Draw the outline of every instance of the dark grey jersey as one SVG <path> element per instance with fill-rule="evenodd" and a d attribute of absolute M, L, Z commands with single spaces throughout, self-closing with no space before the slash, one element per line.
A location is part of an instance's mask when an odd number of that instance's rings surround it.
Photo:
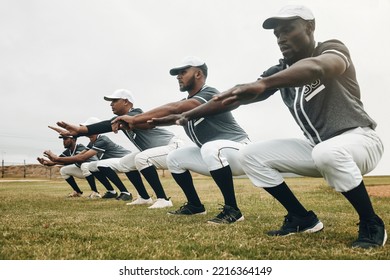
<path fill-rule="evenodd" d="M 97 151 L 97 156 L 99 160 L 111 158 L 120 158 L 130 153 L 131 151 L 126 149 L 123 147 L 113 142 L 111 139 L 104 135 L 99 135 L 94 143 L 90 142 L 87 146 L 88 151 L 90 149 Z"/>
<path fill-rule="evenodd" d="M 376 125 L 375 121 L 365 112 L 363 105 L 360 99 L 360 89 L 356 77 L 355 69 L 351 59 L 349 51 L 343 43 L 337 40 L 329 40 L 318 44 L 313 53 L 313 57 L 326 53 L 332 53 L 340 56 L 346 62 L 347 68 L 343 74 L 335 78 L 318 80 L 309 85 L 297 88 L 284 88 L 280 89 L 283 100 L 289 109 L 292 115 L 302 130 L 304 134 L 312 143 L 316 144 L 356 127 L 370 127 L 375 129 Z M 282 59 L 279 65 L 272 67 L 261 76 L 265 77 L 286 69 L 287 66 Z M 263 93 L 263 99 L 268 97 L 273 94 L 277 90 L 270 90 Z"/>
<path fill-rule="evenodd" d="M 79 154 L 85 150 L 88 149 L 82 144 L 76 144 L 75 148 L 74 150 L 68 149 L 64 150 L 60 155 L 60 157 L 69 157 L 74 156 Z M 89 162 L 98 160 L 99 159 L 95 156 L 93 156 L 91 157 L 84 162 Z M 81 163 L 75 163 L 76 166 L 80 167 L 81 165 Z"/>
<path fill-rule="evenodd" d="M 128 130 L 122 130 L 129 140 L 141 151 L 152 148 L 157 147 L 164 146 L 168 145 L 171 140 L 175 135 L 171 132 L 165 129 L 155 127 L 151 129 L 144 130 L 140 129 Z M 88 131 L 88 135 L 98 134 L 112 131 L 111 122 L 113 120 L 117 117 L 115 116 L 110 120 L 106 120 L 95 124 L 87 125 Z M 126 115 L 133 116 L 139 114 L 143 112 L 141 109 L 137 108 L 135 109 L 131 109 Z"/>
<path fill-rule="evenodd" d="M 191 120 L 184 127 L 186 133 L 193 142 L 199 147 L 208 142 L 216 140 L 229 140 L 238 142 L 248 138 L 247 134 L 239 125 L 234 118 L 231 112 L 227 112 Z M 216 89 L 205 85 L 198 93 L 190 97 L 196 99 L 201 103 L 205 103 L 212 99 L 214 95 L 220 92 Z"/>
<path fill-rule="evenodd" d="M 171 140 L 175 135 L 171 132 L 165 129 L 156 127 L 155 128 L 144 130 L 140 129 L 126 130 L 122 130 L 125 134 L 134 145 L 141 151 L 155 147 L 164 146 L 168 145 Z M 134 116 L 143 113 L 143 112 L 140 108 L 136 108 L 129 111 L 127 115 Z"/>

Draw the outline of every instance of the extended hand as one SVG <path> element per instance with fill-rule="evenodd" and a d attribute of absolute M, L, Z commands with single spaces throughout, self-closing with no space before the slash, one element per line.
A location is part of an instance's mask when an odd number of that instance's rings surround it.
<path fill-rule="evenodd" d="M 48 127 L 57 132 L 61 135 L 67 135 L 65 134 L 69 132 L 68 131 L 64 129 L 57 127 L 52 126 L 48 126 Z"/>
<path fill-rule="evenodd" d="M 52 152 L 49 150 L 45 150 L 44 153 L 44 155 L 50 159 L 52 161 L 56 161 L 57 156 Z"/>
<path fill-rule="evenodd" d="M 46 159 L 39 157 L 37 157 L 38 162 L 43 165 L 48 166 L 52 165 L 52 162 Z"/>
<path fill-rule="evenodd" d="M 77 136 L 80 132 L 80 126 L 69 124 L 65 122 L 61 121 L 56 123 L 58 124 L 57 125 L 63 129 L 58 128 L 50 126 L 48 127 L 58 132 L 63 136 Z"/>
<path fill-rule="evenodd" d="M 222 104 L 229 105 L 237 102 L 241 104 L 251 103 L 251 102 L 255 101 L 258 96 L 266 90 L 265 86 L 259 81 L 252 83 L 244 84 L 240 85 L 236 85 L 236 86 L 215 96 L 214 99 L 217 100 L 222 101 Z"/>
<path fill-rule="evenodd" d="M 116 118 L 111 122 L 112 130 L 112 131 L 116 133 L 120 130 L 122 129 L 125 130 L 130 130 L 134 129 L 134 122 L 133 124 L 134 117 L 126 115 L 124 115 Z"/>
<path fill-rule="evenodd" d="M 45 159 L 41 158 L 42 157 L 37 157 L 37 160 L 40 164 L 45 165 Z"/>

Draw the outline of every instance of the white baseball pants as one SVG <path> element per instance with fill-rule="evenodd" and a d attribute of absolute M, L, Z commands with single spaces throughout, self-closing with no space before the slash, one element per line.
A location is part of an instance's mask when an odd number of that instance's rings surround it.
<path fill-rule="evenodd" d="M 66 180 L 67 179 L 72 176 L 78 178 L 82 179 L 90 175 L 91 175 L 91 173 L 89 169 L 89 165 L 93 162 L 83 162 L 80 167 L 79 167 L 74 164 L 66 165 L 62 167 L 61 166 L 60 173 L 62 178 Z"/>
<path fill-rule="evenodd" d="M 374 169 L 382 156 L 384 149 L 382 142 L 374 130 L 370 128 L 359 128 L 352 129 L 316 145 L 311 144 L 308 140 L 296 139 L 285 139 L 260 142 L 251 144 L 241 150 L 240 157 L 240 161 L 245 172 L 256 187 L 273 187 L 281 184 L 284 180 L 281 173 L 293 173 L 304 176 L 313 177 L 324 177 L 328 184 L 339 192 L 347 192 L 358 186 L 361 182 L 364 174 L 366 174 Z"/>
<path fill-rule="evenodd" d="M 131 153 L 121 158 L 117 159 L 110 159 L 102 160 L 98 162 L 98 166 L 102 166 L 109 167 L 118 172 L 125 173 L 136 170 L 140 171 L 150 166 L 154 166 L 158 169 L 168 169 L 167 165 L 166 160 L 168 153 L 181 147 L 185 143 L 179 138 L 174 136 L 168 145 L 148 149 L 141 152 L 137 151 Z"/>
<path fill-rule="evenodd" d="M 196 146 L 192 146 L 184 147 L 170 153 L 167 158 L 167 162 L 168 168 L 171 173 L 181 174 L 188 170 L 204 175 L 210 176 L 210 171 L 216 170 L 224 167 L 230 165 L 233 176 L 245 175 L 244 170 L 242 169 L 238 159 L 239 155 L 239 150 L 245 146 L 250 142 L 248 138 L 244 141 L 238 142 L 227 140 L 219 140 L 211 141 L 205 144 L 200 148 Z"/>

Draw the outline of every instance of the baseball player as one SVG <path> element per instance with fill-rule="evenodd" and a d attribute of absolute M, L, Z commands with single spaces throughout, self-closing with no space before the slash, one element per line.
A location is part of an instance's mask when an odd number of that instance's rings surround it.
<path fill-rule="evenodd" d="M 166 161 L 166 157 L 169 152 L 176 149 L 182 145 L 183 141 L 168 130 L 160 128 L 147 129 L 149 130 L 137 129 L 122 129 L 127 138 L 139 149 L 121 158 L 119 162 L 106 161 L 102 163 L 98 163 L 98 168 L 102 172 L 118 187 L 125 187 L 115 172 L 120 172 L 125 173 L 136 189 L 139 197 L 127 205 L 151 205 L 147 208 L 153 209 L 164 208 L 173 206 L 172 201 L 167 197 L 160 180 L 156 169 L 167 169 Z M 144 112 L 139 108 L 133 108 L 134 96 L 130 91 L 125 89 L 118 89 L 110 95 L 104 96 L 104 99 L 111 102 L 112 111 L 116 116 L 125 115 L 134 116 Z M 64 122 L 57 122 L 59 126 L 66 129 L 69 135 L 86 135 L 110 132 L 112 131 L 111 120 L 107 120 L 98 123 L 85 126 L 79 126 L 68 124 Z M 154 202 L 147 192 L 139 172 L 143 175 L 154 191 L 157 198 Z"/>
<path fill-rule="evenodd" d="M 97 160 L 97 156 L 92 156 L 83 160 L 84 161 L 77 162 L 73 160 L 68 163 L 64 163 L 60 160 L 58 161 L 45 157 L 38 157 L 37 159 L 42 165 L 49 166 L 60 165 L 64 165 L 60 170 L 61 175 L 72 188 L 75 191 L 68 195 L 68 197 L 81 197 L 83 193 L 80 189 L 77 183 L 74 178 L 75 177 L 82 179 L 86 179 L 90 186 L 93 191 L 96 190 L 96 185 L 95 180 L 93 174 L 89 172 L 88 167 L 89 163 Z M 63 144 L 65 149 L 58 158 L 59 159 L 68 158 L 73 157 L 82 153 L 85 152 L 86 148 L 83 144 L 77 144 L 77 137 L 73 136 L 58 136 L 63 139 Z M 47 153 L 52 153 L 49 151 L 45 151 L 44 153 L 47 157 Z"/>
<path fill-rule="evenodd" d="M 323 176 L 327 182 L 347 199 L 359 215 L 359 237 L 352 243 L 352 247 L 367 248 L 384 246 L 387 236 L 384 223 L 374 210 L 363 181 L 363 175 L 373 170 L 383 154 L 383 144 L 375 131 L 376 123 L 364 110 L 354 67 L 349 51 L 343 43 L 337 40 L 330 40 L 318 43 L 314 40 L 315 20 L 312 12 L 306 7 L 293 5 L 284 7 L 278 14 L 265 20 L 262 28 L 272 29 L 283 56 L 279 63 L 265 71 L 257 81 L 237 86 L 223 93 L 214 100 L 197 111 L 184 115 L 180 123 L 185 123 L 189 119 L 198 118 L 204 114 L 209 114 L 236 108 L 241 105 L 263 100 L 271 96 L 279 89 L 283 100 L 307 139 L 287 139 L 262 142 L 251 144 L 241 150 L 240 161 L 247 175 L 256 186 L 263 187 L 285 207 L 287 214 L 281 228 L 267 233 L 274 236 L 287 235 L 299 232 L 316 232 L 322 230 L 323 225 L 313 211 L 307 211 L 291 191 L 282 178 L 279 172 L 291 172 L 299 175 L 316 177 Z"/>
<path fill-rule="evenodd" d="M 168 212 L 173 215 L 184 215 L 205 214 L 206 210 L 195 189 L 190 171 L 195 172 L 212 177 L 223 194 L 224 200 L 224 205 L 220 214 L 207 222 L 219 224 L 232 223 L 245 219 L 237 205 L 234 189 L 233 175 L 245 175 L 237 160 L 238 150 L 249 142 L 248 135 L 237 123 L 231 113 L 227 112 L 214 116 L 196 119 L 190 122 L 184 128 L 186 133 L 196 146 L 183 147 L 171 152 L 167 158 L 167 165 L 174 179 L 182 189 L 188 201 L 176 211 Z M 173 114 L 179 114 L 205 103 L 218 93 L 216 89 L 206 85 L 208 70 L 206 63 L 199 58 L 191 56 L 184 59 L 180 65 L 170 70 L 170 74 L 177 77 L 179 84 L 180 91 L 189 93 L 187 97 L 179 101 L 166 104 L 134 117 L 124 116 L 119 117 L 113 122 L 120 127 L 121 122 L 125 122 L 128 127 L 133 127 L 153 125 L 153 121 L 148 121 L 154 118 L 159 118 Z M 172 124 L 168 122 L 164 124 Z"/>
<path fill-rule="evenodd" d="M 99 171 L 98 164 L 102 164 L 106 161 L 117 161 L 124 156 L 130 153 L 130 151 L 115 143 L 105 135 L 98 134 L 88 135 L 90 141 L 86 148 L 86 150 L 76 155 L 68 157 L 59 157 L 50 151 L 46 151 L 45 154 L 50 160 L 63 164 L 70 164 L 76 162 L 83 162 L 92 157 L 97 157 L 96 161 L 89 162 L 87 166 L 88 170 L 104 185 L 108 192 L 102 197 L 106 198 L 115 198 L 119 200 L 130 200 L 131 198 L 130 193 L 125 189 L 121 189 L 121 196 L 117 197 L 117 193 L 113 188 L 110 182 L 104 174 L 105 173 Z M 92 117 L 80 125 L 88 125 L 100 122 L 98 118 Z M 95 187 L 89 197 L 90 198 L 102 198 L 95 185 Z M 63 131 L 49 125 L 49 127 L 60 133 Z"/>

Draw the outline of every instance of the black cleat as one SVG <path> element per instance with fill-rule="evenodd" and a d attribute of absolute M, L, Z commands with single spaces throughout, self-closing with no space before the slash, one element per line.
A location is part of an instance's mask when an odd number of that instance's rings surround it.
<path fill-rule="evenodd" d="M 106 192 L 102 197 L 102 199 L 106 199 L 117 198 L 118 194 L 117 196 L 117 193 Z"/>
<path fill-rule="evenodd" d="M 236 210 L 232 207 L 228 205 L 226 205 L 222 208 L 222 212 L 219 214 L 214 218 L 208 221 L 208 223 L 215 224 L 231 224 L 239 221 L 243 221 L 244 220 L 244 216 L 242 214 L 240 210 Z"/>
<path fill-rule="evenodd" d="M 317 217 L 313 211 L 309 211 L 306 217 L 295 216 L 291 214 L 286 215 L 282 226 L 279 230 L 275 230 L 267 232 L 268 235 L 273 236 L 285 236 L 296 233 L 303 232 L 312 233 L 320 231 L 323 229 L 323 224 Z"/>
<path fill-rule="evenodd" d="M 195 206 L 191 204 L 187 203 L 186 203 L 177 210 L 168 212 L 169 215 L 195 215 L 206 214 L 207 212 L 204 207 L 204 205 L 199 206 Z"/>
<path fill-rule="evenodd" d="M 132 195 L 130 194 L 122 193 L 117 197 L 116 198 L 117 200 L 121 200 L 126 201 L 132 200 Z"/>
<path fill-rule="evenodd" d="M 384 224 L 381 218 L 376 215 L 374 218 L 366 220 L 361 220 L 359 224 L 359 232 L 357 240 L 352 243 L 352 247 L 357 248 L 365 248 L 363 249 L 370 248 L 384 246 L 387 239 L 387 235 Z"/>

